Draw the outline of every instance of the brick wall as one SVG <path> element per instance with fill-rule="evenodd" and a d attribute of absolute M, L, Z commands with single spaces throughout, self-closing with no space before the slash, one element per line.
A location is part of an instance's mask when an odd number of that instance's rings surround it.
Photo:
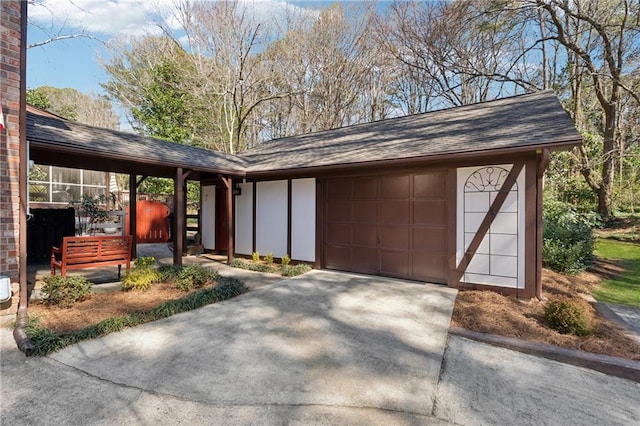
<path fill-rule="evenodd" d="M 11 278 L 13 294 L 13 299 L 0 305 L 0 316 L 4 315 L 15 314 L 18 306 L 19 272 L 19 166 L 20 125 L 19 121 L 21 80 L 20 65 L 21 39 L 21 6 L 20 1 L 7 1 L 1 0 L 0 6 L 0 102 L 4 115 L 5 130 L 0 131 L 0 274 Z"/>

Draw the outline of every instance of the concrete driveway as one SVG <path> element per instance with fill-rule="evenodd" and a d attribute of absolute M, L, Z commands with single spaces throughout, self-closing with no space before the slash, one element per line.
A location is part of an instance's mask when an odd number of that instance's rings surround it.
<path fill-rule="evenodd" d="M 446 424 L 432 416 L 449 323 L 456 291 L 442 286 L 424 285 L 396 280 L 324 271 L 314 271 L 303 276 L 256 289 L 238 298 L 73 346 L 43 359 L 24 359 L 13 350 L 7 353 L 7 333 L 3 332 L 2 389 L 2 424 L 56 423 L 61 424 L 171 424 L 181 422 L 192 424 L 310 424 Z"/>

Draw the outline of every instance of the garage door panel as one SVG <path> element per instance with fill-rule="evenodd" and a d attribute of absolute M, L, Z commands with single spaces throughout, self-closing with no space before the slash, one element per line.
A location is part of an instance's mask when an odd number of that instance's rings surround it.
<path fill-rule="evenodd" d="M 413 202 L 413 223 L 417 225 L 438 225 L 445 226 L 447 222 L 446 211 L 446 204 L 445 200 L 433 200 L 419 201 L 417 200 Z"/>
<path fill-rule="evenodd" d="M 389 276 L 402 277 L 410 277 L 409 252 L 398 252 L 386 250 L 380 250 L 380 272 Z"/>
<path fill-rule="evenodd" d="M 431 282 L 446 282 L 448 272 L 447 253 L 447 203 L 445 195 L 447 173 L 438 171 L 415 174 L 338 178 L 327 179 L 325 195 L 324 252 L 324 266 L 328 268 Z"/>
<path fill-rule="evenodd" d="M 358 223 L 352 225 L 352 243 L 354 246 L 367 247 L 377 247 L 377 224 L 362 224 Z"/>
<path fill-rule="evenodd" d="M 327 180 L 327 188 L 326 192 L 328 199 L 335 200 L 340 199 L 347 200 L 352 198 L 352 182 L 349 180 L 332 180 Z"/>
<path fill-rule="evenodd" d="M 378 179 L 375 177 L 368 177 L 366 178 L 355 178 L 353 181 L 353 199 L 360 200 L 378 200 Z"/>
<path fill-rule="evenodd" d="M 380 248 L 391 248 L 396 249 L 409 250 L 409 235 L 410 231 L 408 227 L 394 226 L 379 226 L 379 242 Z"/>
<path fill-rule="evenodd" d="M 351 248 L 346 246 L 341 246 L 325 245 L 325 257 L 326 267 L 338 269 L 351 270 Z"/>
<path fill-rule="evenodd" d="M 447 268 L 447 260 L 446 255 L 420 254 L 414 252 L 413 259 L 413 277 L 418 280 L 437 283 L 447 283 L 447 278 L 446 274 Z"/>
<path fill-rule="evenodd" d="M 378 204 L 377 201 L 353 201 L 351 205 L 352 207 L 352 222 L 358 222 L 377 223 L 377 208 Z"/>
<path fill-rule="evenodd" d="M 412 229 L 413 235 L 413 250 L 431 253 L 440 253 L 445 254 L 447 245 L 446 243 L 447 233 L 447 229 L 443 227 L 442 228 L 432 227 L 416 227 Z"/>
<path fill-rule="evenodd" d="M 413 196 L 416 198 L 445 198 L 446 188 L 446 172 L 442 171 L 443 172 L 436 172 L 421 174 L 417 174 L 413 176 L 414 189 Z"/>
<path fill-rule="evenodd" d="M 377 273 L 379 269 L 378 258 L 378 251 L 376 247 L 368 248 L 354 247 L 352 251 L 352 263 L 351 267 L 355 270 L 359 272 L 366 273 Z"/>
<path fill-rule="evenodd" d="M 381 180 L 380 186 L 381 190 L 381 199 L 405 199 L 410 197 L 410 175 L 405 175 L 403 176 L 385 176 L 380 178 Z"/>
<path fill-rule="evenodd" d="M 330 222 L 349 222 L 351 217 L 351 202 L 348 200 L 330 200 L 331 208 L 327 208 L 327 220 Z"/>
<path fill-rule="evenodd" d="M 327 223 L 326 242 L 329 244 L 336 244 L 351 245 L 351 224 L 331 223 Z"/>
<path fill-rule="evenodd" d="M 408 225 L 410 221 L 410 201 L 392 201 L 382 200 L 380 203 L 380 223 L 385 224 L 401 224 Z"/>

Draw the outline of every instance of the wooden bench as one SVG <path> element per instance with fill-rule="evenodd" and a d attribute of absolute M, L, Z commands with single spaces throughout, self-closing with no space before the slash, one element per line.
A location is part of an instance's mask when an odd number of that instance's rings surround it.
<path fill-rule="evenodd" d="M 63 237 L 62 248 L 52 247 L 51 258 L 51 274 L 55 276 L 55 271 L 56 267 L 60 269 L 62 277 L 65 277 L 68 270 L 114 265 L 118 265 L 118 279 L 120 279 L 121 267 L 124 263 L 128 272 L 130 268 L 132 241 L 132 237 L 128 235 L 126 236 L 95 236 Z M 59 255 L 59 261 L 56 255 Z"/>

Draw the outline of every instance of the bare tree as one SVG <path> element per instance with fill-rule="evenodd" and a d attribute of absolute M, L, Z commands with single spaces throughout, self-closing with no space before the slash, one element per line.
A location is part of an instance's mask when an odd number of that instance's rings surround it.
<path fill-rule="evenodd" d="M 599 1 L 577 1 L 573 2 L 536 0 L 532 5 L 543 12 L 550 37 L 562 44 L 575 61 L 574 65 L 584 71 L 591 81 L 591 87 L 595 94 L 602 116 L 600 128 L 603 138 L 603 159 L 599 178 L 594 175 L 585 148 L 580 150 L 582 162 L 582 172 L 588 184 L 598 196 L 598 211 L 605 219 L 613 215 L 612 196 L 615 169 L 616 151 L 620 146 L 621 97 L 624 93 L 633 100 L 636 107 L 640 106 L 640 94 L 637 81 L 628 77 L 633 74 L 637 74 L 640 67 L 638 56 L 640 52 L 640 4 L 623 0 Z M 581 86 L 584 82 L 579 75 L 574 76 L 573 84 L 576 122 L 580 125 L 582 120 L 579 115 L 582 91 Z"/>

